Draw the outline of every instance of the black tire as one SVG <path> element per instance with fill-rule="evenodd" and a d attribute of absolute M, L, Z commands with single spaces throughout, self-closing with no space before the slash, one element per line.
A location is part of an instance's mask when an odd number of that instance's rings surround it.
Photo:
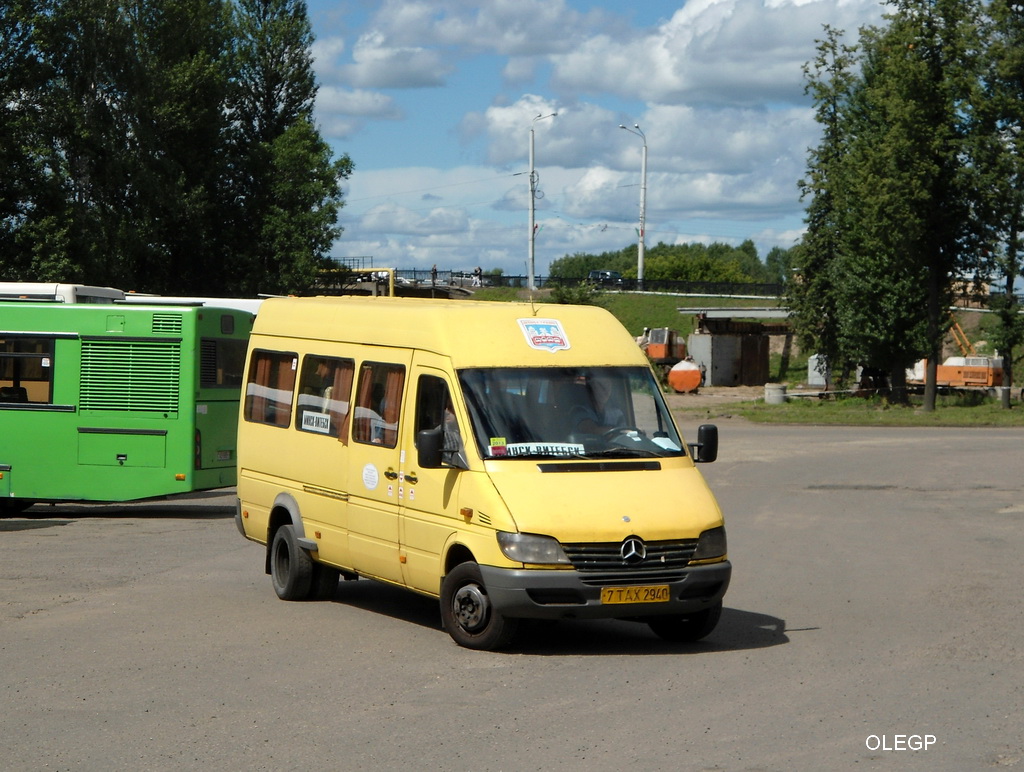
<path fill-rule="evenodd" d="M 440 607 L 443 626 L 455 642 L 466 648 L 491 651 L 499 649 L 511 642 L 518 627 L 519 620 L 506 618 L 495 610 L 486 591 L 478 564 L 471 562 L 465 562 L 457 566 L 445 576 L 441 586 Z"/>
<path fill-rule="evenodd" d="M 314 563 L 312 575 L 311 587 L 309 596 L 311 600 L 325 601 L 332 600 L 336 594 L 340 576 L 340 570 L 318 563 Z"/>
<path fill-rule="evenodd" d="M 686 643 L 698 641 L 711 633 L 719 621 L 722 611 L 722 602 L 718 601 L 715 605 L 703 610 L 683 616 L 650 617 L 647 622 L 652 631 L 664 640 L 677 643 Z"/>
<path fill-rule="evenodd" d="M 293 601 L 306 600 L 311 593 L 314 563 L 307 552 L 298 545 L 293 525 L 285 525 L 276 530 L 271 547 L 271 574 L 273 587 L 278 597 L 283 600 Z"/>

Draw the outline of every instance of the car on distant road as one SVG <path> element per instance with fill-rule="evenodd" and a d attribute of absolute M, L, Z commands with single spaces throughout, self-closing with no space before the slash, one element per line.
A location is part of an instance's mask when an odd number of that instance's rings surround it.
<path fill-rule="evenodd" d="M 623 280 L 622 275 L 619 271 L 605 270 L 591 270 L 588 275 L 588 281 L 594 283 L 605 285 L 623 285 Z"/>

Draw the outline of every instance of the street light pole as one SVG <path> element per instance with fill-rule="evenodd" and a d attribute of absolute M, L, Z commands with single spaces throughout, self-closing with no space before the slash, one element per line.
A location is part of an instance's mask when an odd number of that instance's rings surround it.
<path fill-rule="evenodd" d="M 646 137 L 638 124 L 634 124 L 633 129 L 620 124 L 619 128 L 639 136 L 643 142 L 642 150 L 641 179 L 638 243 L 638 257 L 637 282 L 639 290 L 643 291 L 644 277 L 645 239 L 646 178 L 647 174 L 647 144 Z"/>
<path fill-rule="evenodd" d="M 530 173 L 529 177 L 530 187 L 529 220 L 528 290 L 535 290 L 535 237 L 536 233 L 535 218 L 535 203 L 538 196 L 537 185 L 539 178 L 535 171 L 534 164 L 534 125 L 539 120 L 554 117 L 557 113 L 546 115 L 539 114 L 533 118 L 529 134 L 529 157 Z"/>

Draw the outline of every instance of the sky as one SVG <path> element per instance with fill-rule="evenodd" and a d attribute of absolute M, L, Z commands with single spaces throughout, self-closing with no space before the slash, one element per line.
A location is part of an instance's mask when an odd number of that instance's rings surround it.
<path fill-rule="evenodd" d="M 618 0 L 307 0 L 314 36 L 313 57 L 319 88 L 315 116 L 321 132 L 337 154 L 347 153 L 354 163 L 338 225 L 345 229 L 330 253 L 335 258 L 360 258 L 365 266 L 428 270 L 500 269 L 507 275 L 527 275 L 530 249 L 530 143 L 532 134 L 538 194 L 535 200 L 534 275 L 546 276 L 553 261 L 571 254 L 615 252 L 638 242 L 643 146 L 646 141 L 645 245 L 753 241 L 762 259 L 773 246 L 788 248 L 801 238 L 804 210 L 797 184 L 806 171 L 807 152 L 820 138 L 802 73 L 827 25 L 844 30 L 852 43 L 860 26 L 880 23 L 884 7 L 876 0 Z"/>

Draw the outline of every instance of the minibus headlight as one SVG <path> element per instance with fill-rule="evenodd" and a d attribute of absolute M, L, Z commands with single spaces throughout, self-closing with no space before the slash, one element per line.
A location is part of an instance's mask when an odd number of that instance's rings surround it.
<path fill-rule="evenodd" d="M 704 531 L 700 536 L 697 547 L 692 558 L 694 560 L 705 560 L 725 556 L 727 552 L 726 532 L 724 525 Z"/>
<path fill-rule="evenodd" d="M 499 546 L 504 555 L 514 561 L 526 564 L 568 564 L 569 561 L 557 540 L 551 537 L 538 535 L 503 532 L 498 531 L 497 536 Z"/>

